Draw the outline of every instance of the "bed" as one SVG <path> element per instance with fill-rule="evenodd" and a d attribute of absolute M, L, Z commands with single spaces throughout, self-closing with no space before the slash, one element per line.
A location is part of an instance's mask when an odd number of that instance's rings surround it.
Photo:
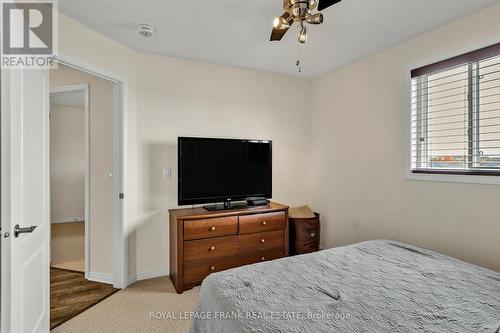
<path fill-rule="evenodd" d="M 213 332 L 227 333 L 250 332 L 342 332 L 350 333 L 363 332 L 477 332 L 500 333 L 500 273 L 466 263 L 462 261 L 424 249 L 393 241 L 379 240 L 359 243 L 308 254 L 261 263 L 212 274 L 203 281 L 200 291 L 200 301 L 190 329 L 190 333 Z"/>

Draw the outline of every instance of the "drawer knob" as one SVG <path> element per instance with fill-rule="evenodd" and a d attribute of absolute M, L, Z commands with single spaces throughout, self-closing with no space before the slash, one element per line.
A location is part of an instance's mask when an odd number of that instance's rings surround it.
<path fill-rule="evenodd" d="M 216 270 L 215 269 L 215 266 L 211 266 L 210 269 L 212 271 Z"/>
<path fill-rule="evenodd" d="M 267 221 L 262 221 L 262 225 L 264 226 L 267 225 Z"/>
<path fill-rule="evenodd" d="M 265 243 L 265 239 L 261 239 L 260 241 L 261 243 Z"/>
<path fill-rule="evenodd" d="M 210 249 L 210 251 L 214 251 L 215 250 L 215 246 L 211 246 Z"/>
<path fill-rule="evenodd" d="M 265 259 L 265 257 L 263 255 L 260 259 L 262 260 L 260 261 L 264 261 Z"/>
<path fill-rule="evenodd" d="M 215 226 L 211 226 L 210 230 L 213 231 L 217 230 L 216 229 L 216 227 Z"/>

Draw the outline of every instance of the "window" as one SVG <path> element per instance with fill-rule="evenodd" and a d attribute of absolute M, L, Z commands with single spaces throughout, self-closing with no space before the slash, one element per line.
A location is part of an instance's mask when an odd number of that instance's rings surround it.
<path fill-rule="evenodd" d="M 452 173 L 478 175 L 500 175 L 500 43 L 470 53 L 417 69 L 412 71 L 411 126 L 411 167 L 413 173 Z"/>

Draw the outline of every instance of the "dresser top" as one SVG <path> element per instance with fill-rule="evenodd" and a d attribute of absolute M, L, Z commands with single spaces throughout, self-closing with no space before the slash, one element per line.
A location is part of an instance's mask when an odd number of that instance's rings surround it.
<path fill-rule="evenodd" d="M 210 218 L 230 216 L 239 215 L 244 215 L 260 213 L 272 212 L 277 211 L 281 211 L 285 210 L 289 208 L 288 206 L 273 202 L 271 202 L 265 206 L 261 206 L 242 208 L 228 210 L 214 211 L 209 211 L 202 207 L 191 208 L 171 209 L 169 211 L 171 218 L 178 219 L 186 220 L 191 219 L 197 219 Z"/>

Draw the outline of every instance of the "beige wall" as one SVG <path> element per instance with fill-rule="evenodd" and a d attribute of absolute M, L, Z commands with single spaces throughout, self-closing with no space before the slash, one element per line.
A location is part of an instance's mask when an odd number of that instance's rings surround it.
<path fill-rule="evenodd" d="M 156 56 L 141 55 L 138 65 L 138 77 L 139 91 L 137 124 L 138 138 L 138 182 L 139 186 L 138 211 L 140 215 L 131 237 L 131 258 L 137 261 L 129 267 L 143 273 L 168 267 L 168 209 L 177 207 L 177 136 L 193 136 L 273 139 L 273 192 L 274 200 L 290 204 L 302 204 L 309 201 L 309 158 L 311 122 L 309 104 L 310 82 L 288 77 Z M 171 178 L 162 178 L 162 167 L 169 167 L 173 170 Z"/>
<path fill-rule="evenodd" d="M 51 104 L 50 135 L 50 158 L 51 182 L 50 186 L 51 194 L 51 222 L 79 221 L 83 221 L 85 214 L 85 164 L 84 111 L 84 107 L 66 106 Z"/>
<path fill-rule="evenodd" d="M 89 84 L 89 94 L 90 98 L 89 115 L 90 145 L 89 149 L 90 159 L 90 201 L 89 205 L 90 211 L 89 231 L 90 245 L 90 271 L 105 274 L 112 274 L 113 268 L 113 242 L 113 224 L 112 179 L 109 174 L 112 169 L 113 103 L 113 83 L 108 81 L 68 67 L 60 65 L 58 69 L 50 71 L 49 79 L 51 88 L 79 84 Z"/>
<path fill-rule="evenodd" d="M 333 72 L 313 82 L 313 99 L 315 103 L 313 114 L 313 173 L 312 204 L 322 215 L 323 228 L 322 239 L 323 246 L 330 247 L 376 238 L 390 238 L 433 249 L 464 260 L 495 269 L 500 271 L 500 186 L 414 181 L 405 179 L 405 146 L 404 115 L 408 112 L 407 85 L 408 66 L 466 49 L 482 43 L 500 41 L 500 4 L 479 13 Z"/>
<path fill-rule="evenodd" d="M 59 47 L 62 54 L 80 62 L 120 75 L 128 83 L 127 106 L 127 219 L 125 229 L 127 234 L 130 275 L 166 272 L 168 254 L 166 210 L 176 204 L 175 139 L 177 135 L 191 135 L 268 137 L 274 140 L 275 172 L 274 194 L 276 200 L 292 204 L 313 201 L 313 206 L 323 213 L 324 246 L 333 246 L 370 238 L 397 238 L 436 249 L 452 255 L 492 267 L 499 267 L 498 259 L 490 255 L 494 249 L 498 252 L 498 242 L 493 243 L 494 233 L 498 234 L 498 210 L 492 210 L 499 198 L 497 187 L 457 184 L 412 182 L 404 179 L 404 127 L 405 66 L 478 43 L 498 32 L 499 5 L 462 21 L 337 71 L 313 82 L 293 78 L 138 53 L 63 15 L 59 16 Z M 172 178 L 161 178 L 161 170 L 163 166 L 172 167 Z M 314 191 L 309 186 L 310 174 L 314 175 Z M 308 104 L 311 98 L 318 101 L 315 108 Z M 358 156 L 360 148 L 368 153 L 365 157 Z M 309 160 L 311 146 L 315 159 Z M 341 162 L 349 157 L 352 163 Z M 363 160 L 363 165 L 352 164 Z"/>
<path fill-rule="evenodd" d="M 125 177 L 126 181 L 126 209 L 128 216 L 123 226 L 126 238 L 125 242 L 128 242 L 128 238 L 138 220 L 137 213 L 137 166 L 137 140 L 136 135 L 137 121 L 136 117 L 137 111 L 137 61 L 138 53 L 127 47 L 95 31 L 59 12 L 58 36 L 59 40 L 59 54 L 75 63 L 84 64 L 119 77 L 126 82 L 127 89 L 124 101 L 127 109 L 127 114 L 124 120 L 127 125 L 125 129 L 127 141 L 125 149 L 127 153 L 127 168 Z M 110 235 L 106 234 L 107 239 L 103 243 L 105 248 L 98 250 L 105 260 L 100 267 L 105 267 L 106 272 L 112 272 L 112 252 L 105 252 L 113 246 L 113 239 Z M 135 252 L 132 248 L 129 258 L 132 263 L 136 263 Z M 136 270 L 130 273 L 135 274 Z"/>
<path fill-rule="evenodd" d="M 292 204 L 307 202 L 310 192 L 308 172 L 311 124 L 309 98 L 311 94 L 310 82 L 288 77 L 156 56 L 139 54 L 71 19 L 61 13 L 59 20 L 59 46 L 61 54 L 72 59 L 112 73 L 127 81 L 127 177 L 126 208 L 128 216 L 125 227 L 128 244 L 128 255 L 129 275 L 165 274 L 167 270 L 168 246 L 167 209 L 176 207 L 176 139 L 178 135 L 200 135 L 224 137 L 263 137 L 274 140 L 274 200 Z M 172 167 L 172 178 L 162 178 L 161 167 Z"/>

